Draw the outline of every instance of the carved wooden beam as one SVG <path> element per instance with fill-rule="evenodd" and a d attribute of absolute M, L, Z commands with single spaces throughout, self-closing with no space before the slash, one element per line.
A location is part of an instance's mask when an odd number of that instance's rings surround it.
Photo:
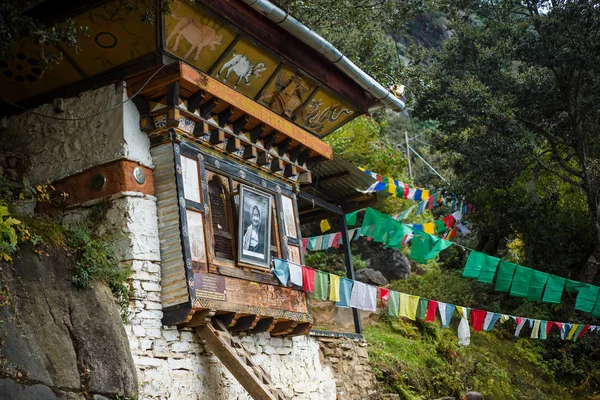
<path fill-rule="evenodd" d="M 155 129 L 154 123 L 152 118 L 148 115 L 150 111 L 149 106 L 149 101 L 145 97 L 141 96 L 135 96 L 132 100 L 141 116 L 140 119 L 140 129 L 145 132 L 151 131 Z"/>
<path fill-rule="evenodd" d="M 297 168 L 295 165 L 289 164 L 290 165 L 286 165 L 284 171 L 284 176 L 290 178 L 296 177 L 298 174 Z"/>
<path fill-rule="evenodd" d="M 227 139 L 227 141 L 226 148 L 227 152 L 232 153 L 238 151 L 241 147 L 240 139 L 238 137 L 232 136 Z"/>
<path fill-rule="evenodd" d="M 204 99 L 205 95 L 204 91 L 200 90 L 196 92 L 193 95 L 188 98 L 188 103 L 187 107 L 189 112 L 194 113 L 196 109 L 200 106 L 201 101 Z"/>
<path fill-rule="evenodd" d="M 210 139 L 210 143 L 214 145 L 220 144 L 224 142 L 225 138 L 225 136 L 224 132 L 220 129 L 215 129 L 215 130 L 211 132 Z"/>
<path fill-rule="evenodd" d="M 267 136 L 263 139 L 263 146 L 267 151 L 271 149 L 277 137 L 277 133 L 275 132 L 273 132 Z"/>
<path fill-rule="evenodd" d="M 271 171 L 276 173 L 282 171 L 284 167 L 283 160 L 282 160 L 279 158 L 274 158 L 271 162 L 270 169 Z"/>
<path fill-rule="evenodd" d="M 261 123 L 255 127 L 250 130 L 250 139 L 252 143 L 256 143 L 259 139 L 262 134 L 265 130 L 265 125 Z"/>
<path fill-rule="evenodd" d="M 249 120 L 248 114 L 244 114 L 239 118 L 232 124 L 232 130 L 235 134 L 239 134 L 242 130 Z"/>
<path fill-rule="evenodd" d="M 281 156 L 282 157 L 287 151 L 291 142 L 289 138 L 285 138 L 284 140 L 277 144 L 277 151 L 280 157 Z"/>
<path fill-rule="evenodd" d="M 307 149 L 303 151 L 298 158 L 297 163 L 300 165 L 304 165 L 304 164 L 307 160 L 309 157 L 311 152 L 310 149 Z"/>
<path fill-rule="evenodd" d="M 194 137 L 202 137 L 210 134 L 209 127 L 210 126 L 204 121 L 196 123 L 193 133 Z"/>
<path fill-rule="evenodd" d="M 289 157 L 290 161 L 295 162 L 297 161 L 302 152 L 303 151 L 302 146 L 298 146 L 293 148 L 289 151 Z"/>
<path fill-rule="evenodd" d="M 243 158 L 247 160 L 255 160 L 257 157 L 257 151 L 256 147 L 252 146 L 253 145 L 249 145 L 245 147 L 243 154 Z"/>
<path fill-rule="evenodd" d="M 264 318 L 260 319 L 252 330 L 252 333 L 259 333 L 268 331 L 272 324 L 274 328 L 274 318 L 270 317 L 266 317 L 268 318 Z"/>
<path fill-rule="evenodd" d="M 208 101 L 201 106 L 200 109 L 200 114 L 202 118 L 207 119 L 211 116 L 210 115 L 219 102 L 217 98 L 213 97 Z"/>
<path fill-rule="evenodd" d="M 233 113 L 234 111 L 232 106 L 230 106 L 221 111 L 218 115 L 218 124 L 222 127 L 224 127 L 229 124 L 229 119 Z"/>
<path fill-rule="evenodd" d="M 167 100 L 167 106 L 178 106 L 180 101 L 179 95 L 180 91 L 180 86 L 179 81 L 174 81 L 176 82 L 173 82 L 168 85 Z"/>
<path fill-rule="evenodd" d="M 306 171 L 308 172 L 300 173 L 300 175 L 298 177 L 298 182 L 302 184 L 305 184 L 312 183 L 312 176 L 310 171 Z"/>
<path fill-rule="evenodd" d="M 260 166 L 264 166 L 269 164 L 271 160 L 271 156 L 266 152 L 260 152 L 258 155 L 256 163 Z"/>

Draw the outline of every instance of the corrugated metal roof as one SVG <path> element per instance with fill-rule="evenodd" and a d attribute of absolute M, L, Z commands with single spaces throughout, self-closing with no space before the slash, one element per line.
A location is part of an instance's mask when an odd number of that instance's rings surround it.
<path fill-rule="evenodd" d="M 302 185 L 301 190 L 334 204 L 341 204 L 355 197 L 363 195 L 357 190 L 364 190 L 370 186 L 375 180 L 348 161 L 335 153 L 333 159 L 320 162 L 317 166 L 311 169 L 312 175 L 312 184 Z M 373 193 L 372 197 L 377 196 Z"/>

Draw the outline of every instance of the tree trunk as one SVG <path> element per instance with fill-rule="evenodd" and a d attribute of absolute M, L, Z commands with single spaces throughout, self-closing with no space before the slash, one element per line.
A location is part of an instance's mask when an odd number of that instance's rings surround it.
<path fill-rule="evenodd" d="M 594 246 L 592 252 L 583 268 L 582 269 L 578 277 L 581 282 L 592 283 L 600 271 L 600 204 L 598 196 L 588 195 L 590 197 L 588 201 L 593 220 L 594 242 Z"/>

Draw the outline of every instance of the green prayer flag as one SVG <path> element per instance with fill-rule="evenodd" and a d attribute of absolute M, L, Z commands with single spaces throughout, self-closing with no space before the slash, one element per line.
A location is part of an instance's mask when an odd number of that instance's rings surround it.
<path fill-rule="evenodd" d="M 565 278 L 559 277 L 554 275 L 550 275 L 547 282 L 543 297 L 542 302 L 547 303 L 560 304 L 566 280 Z"/>
<path fill-rule="evenodd" d="M 591 315 L 592 317 L 596 318 L 600 317 L 600 301 L 597 299 L 595 304 L 592 310 Z"/>
<path fill-rule="evenodd" d="M 411 249 L 410 258 L 414 260 L 419 263 L 426 263 L 427 257 L 432 250 L 434 246 L 432 236 L 423 232 L 419 231 L 414 231 L 414 236 L 412 240 L 412 245 Z"/>
<path fill-rule="evenodd" d="M 348 214 L 345 215 L 347 225 L 351 227 L 355 226 L 357 222 L 357 215 L 359 212 L 364 210 L 365 209 L 362 209 L 358 210 Z"/>
<path fill-rule="evenodd" d="M 565 290 L 569 292 L 579 292 L 580 289 L 586 286 L 586 284 L 582 282 L 570 280 L 571 279 L 567 279 L 565 287 Z"/>
<path fill-rule="evenodd" d="M 316 269 L 315 285 L 313 297 L 318 300 L 328 300 L 328 273 L 323 272 Z"/>
<path fill-rule="evenodd" d="M 514 273 L 517 265 L 506 261 L 502 260 L 499 265 L 498 272 L 496 277 L 495 292 L 508 292 L 510 288 L 513 278 Z"/>
<path fill-rule="evenodd" d="M 390 291 L 389 294 L 387 307 L 388 311 L 388 314 L 393 317 L 398 317 L 399 311 L 399 303 L 400 293 L 394 291 Z"/>
<path fill-rule="evenodd" d="M 573 337 L 573 342 L 576 342 L 577 339 L 582 330 L 585 328 L 585 324 L 581 324 L 577 329 L 574 334 Z"/>
<path fill-rule="evenodd" d="M 487 255 L 481 260 L 481 268 L 478 279 L 478 282 L 487 283 L 491 284 L 493 282 L 496 271 L 501 260 L 498 258 Z"/>
<path fill-rule="evenodd" d="M 547 321 L 543 320 L 540 322 L 539 335 L 539 339 L 544 340 L 548 339 L 547 338 L 547 334 L 546 332 L 547 326 Z"/>
<path fill-rule="evenodd" d="M 533 271 L 531 268 L 520 266 L 522 265 L 517 265 L 516 270 L 511 287 L 510 292 L 510 296 L 521 297 L 527 297 L 529 290 L 530 282 Z"/>
<path fill-rule="evenodd" d="M 580 310 L 586 312 L 592 312 L 600 291 L 600 287 L 592 285 L 586 284 L 580 288 L 576 300 L 575 309 Z"/>
<path fill-rule="evenodd" d="M 426 255 L 426 259 L 431 259 L 436 257 L 440 252 L 453 245 L 455 243 L 433 236 L 431 241 L 435 244 L 434 245 L 430 252 Z"/>
<path fill-rule="evenodd" d="M 387 242 L 386 246 L 390 248 L 398 248 L 396 249 L 402 248 L 402 239 L 407 235 L 413 233 L 413 229 L 407 225 L 405 224 L 400 224 L 400 225 L 399 229 L 395 232 L 392 238 Z"/>
<path fill-rule="evenodd" d="M 531 277 L 529 290 L 527 296 L 527 301 L 533 301 L 540 302 L 542 298 L 542 294 L 545 286 L 549 278 L 549 274 L 541 271 L 533 270 Z"/>
<path fill-rule="evenodd" d="M 361 235 L 373 238 L 373 242 L 380 243 L 387 243 L 394 235 L 396 231 L 400 229 L 402 224 L 394 219 L 390 216 L 379 212 L 371 208 L 367 208 L 361 230 Z"/>
<path fill-rule="evenodd" d="M 462 273 L 462 277 L 473 278 L 478 278 L 480 273 L 482 264 L 486 262 L 487 255 L 483 253 L 476 251 L 471 251 L 468 258 Z"/>
<path fill-rule="evenodd" d="M 310 237 L 308 241 L 307 250 L 311 250 L 312 251 L 317 249 L 315 249 L 316 245 L 317 237 Z"/>
<path fill-rule="evenodd" d="M 419 298 L 419 300 L 416 317 L 420 319 L 425 319 L 426 317 L 429 301 L 429 299 L 423 298 Z"/>
<path fill-rule="evenodd" d="M 434 223 L 436 228 L 436 232 L 439 233 L 445 232 L 447 229 L 447 228 L 443 220 L 436 220 Z"/>

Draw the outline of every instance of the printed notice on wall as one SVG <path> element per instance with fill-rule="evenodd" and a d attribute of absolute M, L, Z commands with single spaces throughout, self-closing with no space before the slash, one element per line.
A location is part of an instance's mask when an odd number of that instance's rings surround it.
<path fill-rule="evenodd" d="M 223 276 L 211 274 L 199 273 L 194 273 L 196 297 L 221 301 L 226 301 L 225 281 Z"/>

